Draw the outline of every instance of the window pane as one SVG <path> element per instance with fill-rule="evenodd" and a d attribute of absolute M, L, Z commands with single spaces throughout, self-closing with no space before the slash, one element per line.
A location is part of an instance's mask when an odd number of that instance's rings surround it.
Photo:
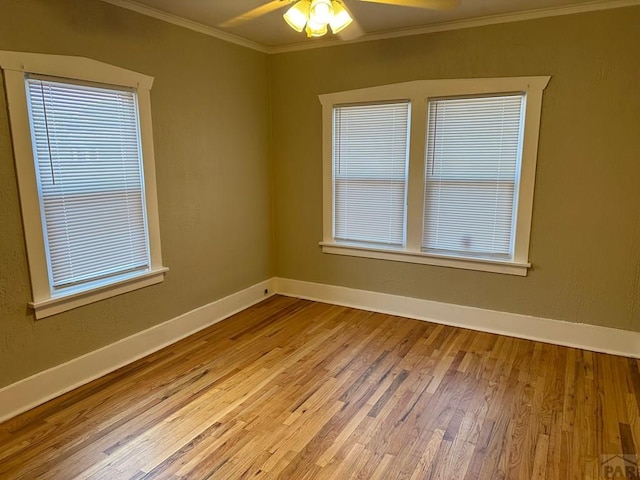
<path fill-rule="evenodd" d="M 136 98 L 134 92 L 28 78 L 27 85 L 32 133 L 51 282 L 53 288 L 60 288 L 149 267 L 149 261 Z"/>
<path fill-rule="evenodd" d="M 334 114 L 333 173 L 334 177 L 334 237 L 340 240 L 377 243 L 400 246 L 404 245 L 407 163 L 410 106 L 408 102 L 399 103 L 335 107 Z"/>
<path fill-rule="evenodd" d="M 524 94 L 478 98 L 437 99 L 429 102 L 426 163 L 425 197 L 422 250 L 429 252 L 505 258 L 511 258 L 513 249 L 514 213 L 520 162 L 522 117 Z"/>

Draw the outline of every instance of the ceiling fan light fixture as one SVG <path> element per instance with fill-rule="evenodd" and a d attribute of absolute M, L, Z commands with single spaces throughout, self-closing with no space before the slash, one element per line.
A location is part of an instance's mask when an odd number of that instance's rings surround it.
<path fill-rule="evenodd" d="M 300 0 L 291 7 L 283 16 L 283 17 L 289 26 L 298 32 L 302 32 L 305 27 L 310 14 L 310 9 L 311 5 L 309 0 Z"/>
<path fill-rule="evenodd" d="M 328 25 L 333 17 L 333 4 L 331 0 L 312 0 L 309 15 L 309 21 L 319 25 Z"/>
<path fill-rule="evenodd" d="M 354 21 L 347 10 L 341 2 L 337 0 L 298 0 L 287 11 L 283 16 L 288 25 L 297 32 L 305 31 L 308 37 L 322 37 L 328 33 L 328 27 L 331 27 L 331 31 L 336 34 L 344 29 Z"/>
<path fill-rule="evenodd" d="M 353 22 L 352 18 L 346 9 L 339 2 L 335 1 L 333 8 L 333 17 L 330 22 L 330 26 L 333 33 L 336 34 L 343 30 Z"/>

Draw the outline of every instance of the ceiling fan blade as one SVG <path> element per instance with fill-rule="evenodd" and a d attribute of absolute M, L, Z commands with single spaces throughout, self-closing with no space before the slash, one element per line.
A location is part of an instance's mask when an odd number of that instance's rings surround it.
<path fill-rule="evenodd" d="M 273 0 L 268 3 L 253 9 L 238 16 L 228 20 L 217 26 L 224 28 L 234 27 L 246 22 L 254 19 L 283 7 L 287 6 L 290 2 L 286 0 Z"/>
<path fill-rule="evenodd" d="M 449 10 L 458 6 L 461 0 L 360 0 L 366 2 L 409 7 L 438 10 Z"/>

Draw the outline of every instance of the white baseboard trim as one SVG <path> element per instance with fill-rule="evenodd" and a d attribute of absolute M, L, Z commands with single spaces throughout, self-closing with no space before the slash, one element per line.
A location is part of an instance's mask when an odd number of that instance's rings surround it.
<path fill-rule="evenodd" d="M 283 295 L 328 303 L 459 327 L 588 350 L 636 358 L 640 358 L 640 333 L 586 324 L 575 323 L 445 303 L 349 288 L 281 278 L 275 278 L 275 291 Z"/>
<path fill-rule="evenodd" d="M 580 324 L 451 304 L 362 290 L 281 278 L 272 278 L 170 320 L 0 389 L 0 422 L 4 421 L 172 344 L 251 306 L 274 294 L 306 299 L 470 329 L 640 359 L 640 333 L 584 324 Z"/>
<path fill-rule="evenodd" d="M 17 382 L 0 389 L 0 422 L 4 421 L 137 360 L 176 342 L 253 305 L 274 294 L 274 279 L 269 279 L 138 333 Z M 266 296 L 265 289 L 269 292 Z"/>

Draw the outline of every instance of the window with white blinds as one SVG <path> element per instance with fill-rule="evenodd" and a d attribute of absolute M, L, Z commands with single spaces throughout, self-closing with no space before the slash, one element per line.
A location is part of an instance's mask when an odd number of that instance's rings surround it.
<path fill-rule="evenodd" d="M 410 102 L 343 106 L 335 107 L 333 114 L 333 176 L 334 214 L 334 238 L 344 241 L 362 242 L 392 246 L 403 246 L 405 242 L 406 188 L 408 157 L 408 139 L 410 118 Z"/>
<path fill-rule="evenodd" d="M 69 83 L 33 76 L 26 79 L 27 93 L 37 180 L 51 287 L 54 291 L 149 268 L 150 258 L 145 212 L 145 200 L 136 93 L 131 89 L 104 88 L 87 84 Z"/>
<path fill-rule="evenodd" d="M 154 80 L 151 76 L 88 58 L 0 50 L 0 60 L 9 114 L 32 296 L 28 304 L 38 320 L 112 297 L 161 283 L 168 269 L 162 263 L 151 114 L 151 90 Z"/>
<path fill-rule="evenodd" d="M 530 266 L 529 252 L 535 173 L 543 93 L 551 77 L 521 77 L 421 80 L 320 95 L 323 123 L 323 237 L 320 244 L 324 253 L 526 276 Z"/>
<path fill-rule="evenodd" d="M 422 248 L 427 252 L 511 259 L 513 255 L 516 199 L 521 154 L 524 94 L 496 96 L 434 99 L 429 101 L 425 174 L 424 214 Z"/>

